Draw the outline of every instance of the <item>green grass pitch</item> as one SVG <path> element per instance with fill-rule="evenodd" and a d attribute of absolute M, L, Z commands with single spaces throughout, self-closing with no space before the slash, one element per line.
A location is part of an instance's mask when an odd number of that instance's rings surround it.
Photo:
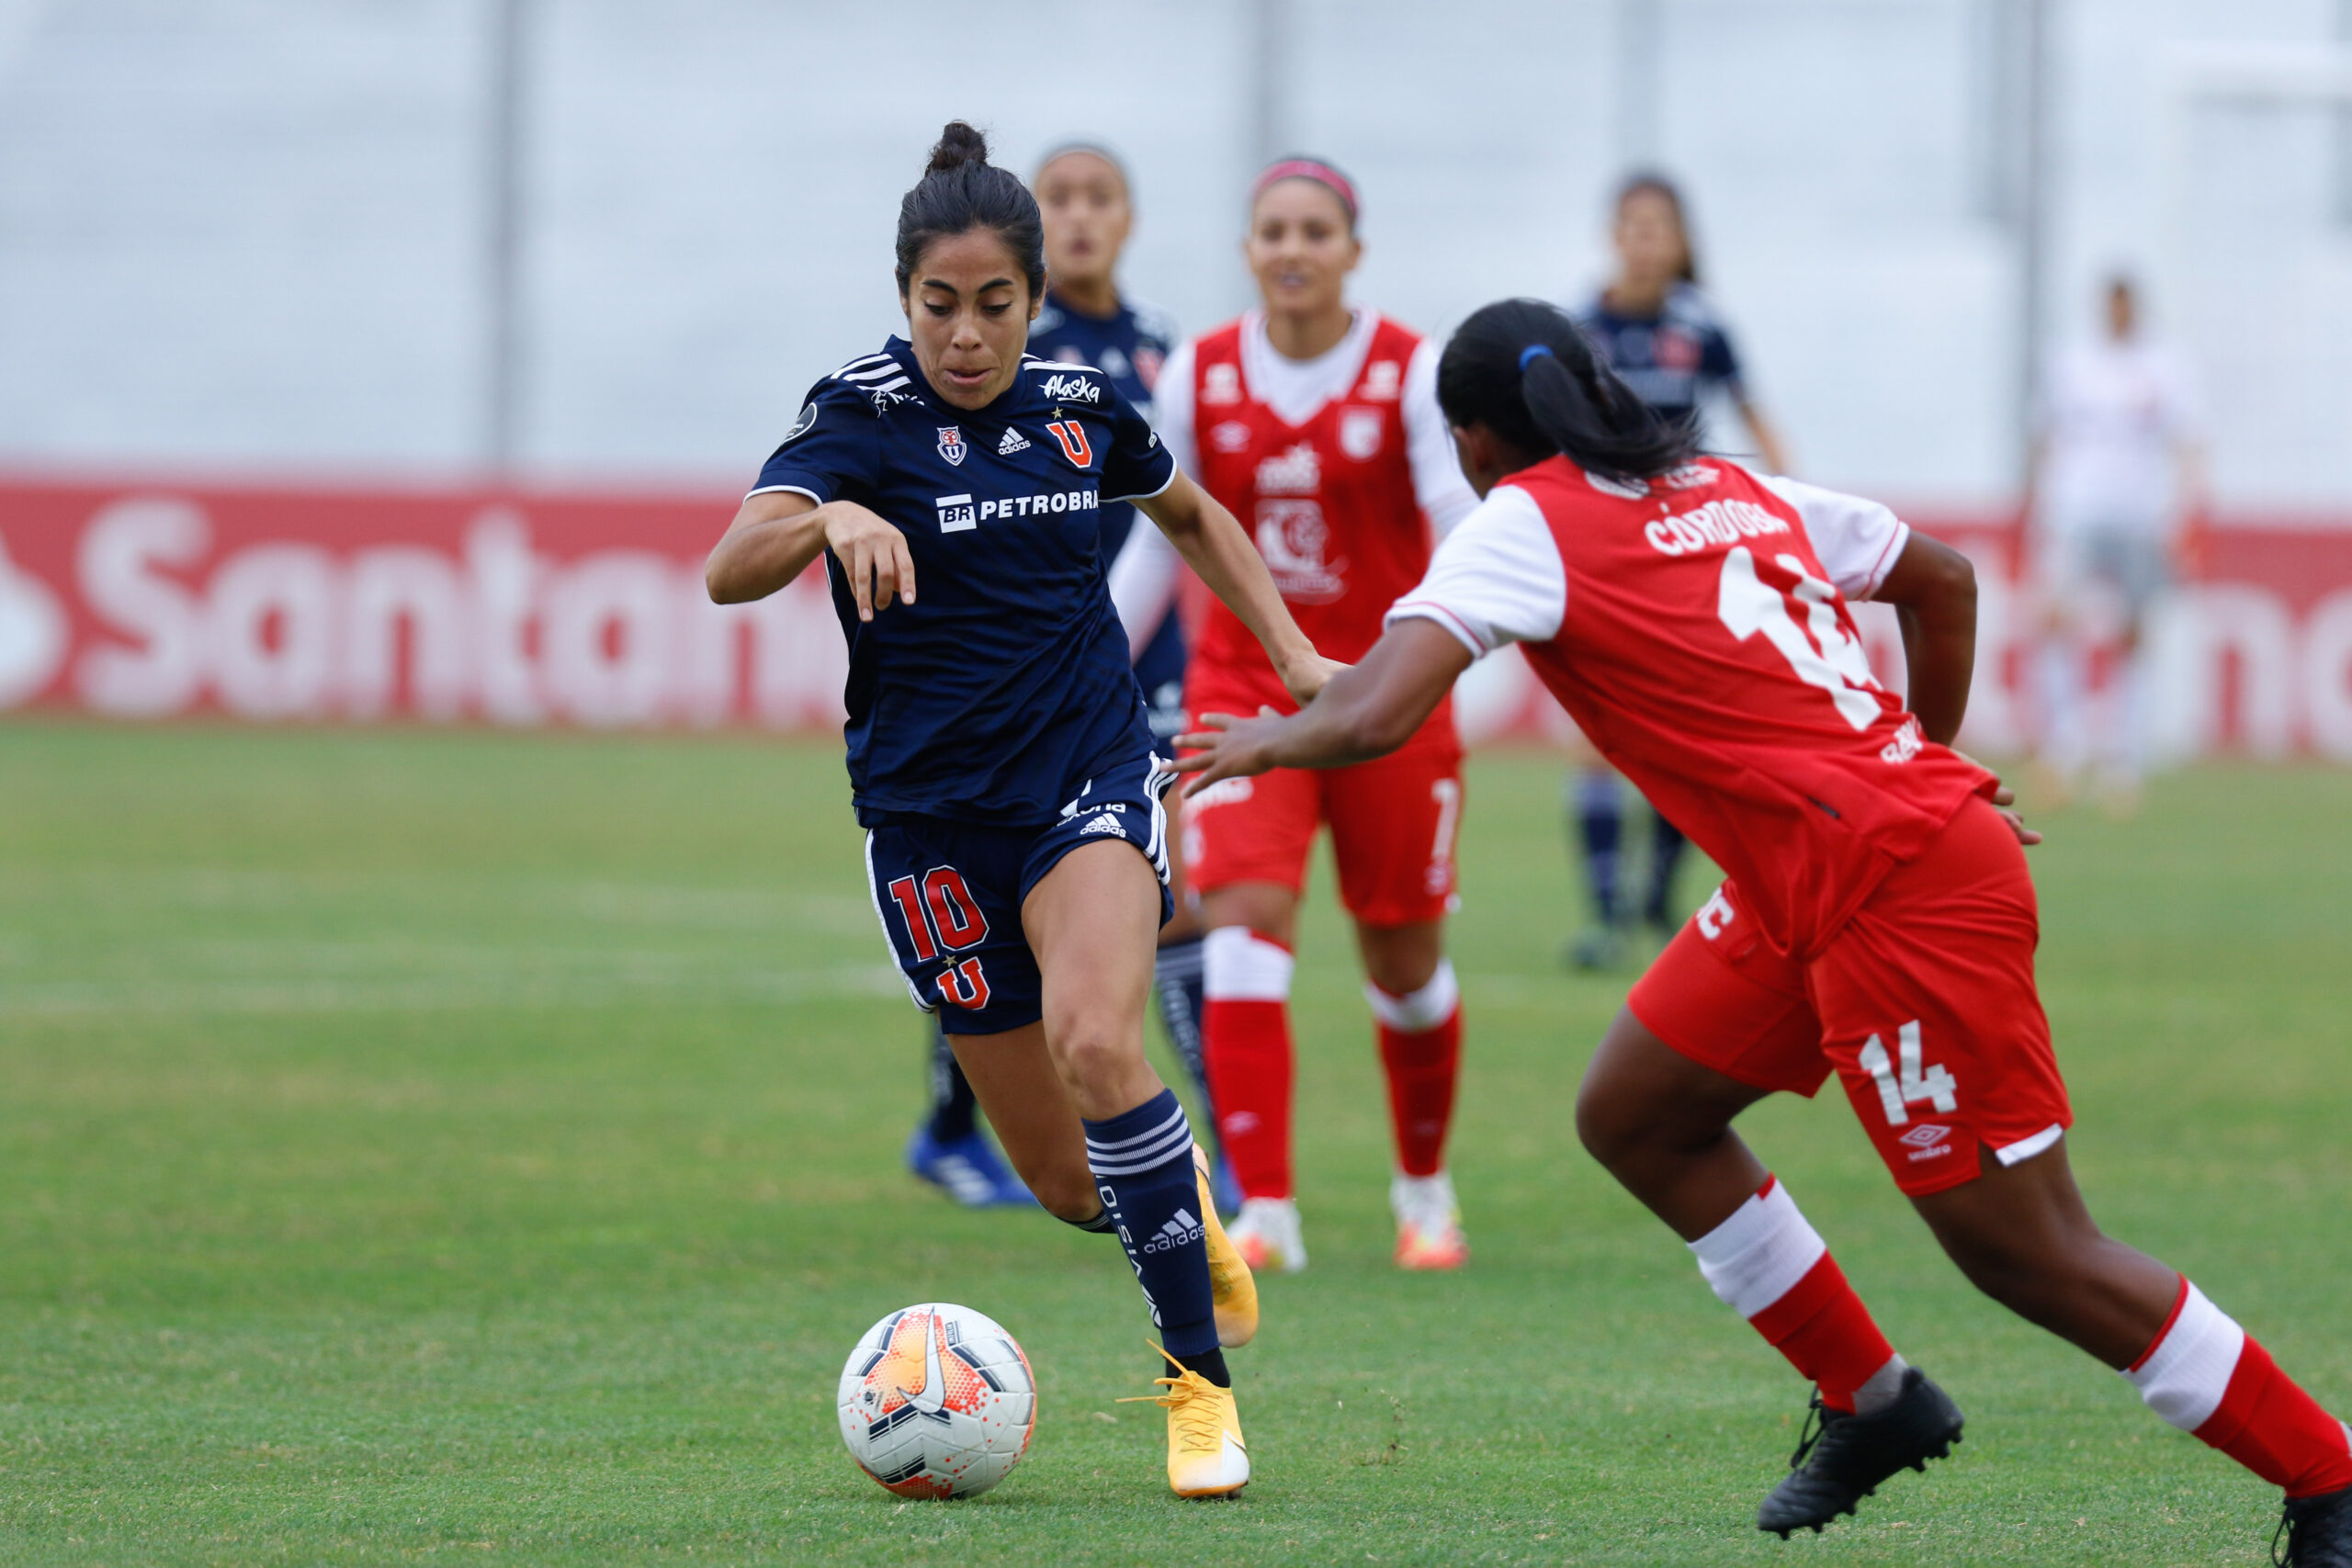
<path fill-rule="evenodd" d="M 2120 1380 L 1970 1293 L 1890 1187 L 1841 1100 L 1763 1106 L 1747 1126 L 1905 1351 L 1951 1387 L 1971 1417 L 1956 1459 L 1892 1488 L 1820 1540 L 1759 1538 L 1751 1517 L 1793 1440 L 1804 1389 L 1704 1288 L 1685 1251 L 1579 1153 L 1570 1122 L 1573 1085 L 1625 981 L 1566 976 L 1555 955 L 1576 919 L 1551 757 L 1488 755 L 1471 769 L 1456 950 L 1470 1034 L 1454 1164 L 1476 1257 L 1458 1277 L 1402 1277 L 1388 1265 L 1385 1126 L 1369 1027 L 1322 874 L 1299 972 L 1301 1179 L 1314 1269 L 1264 1283 L 1265 1330 L 1235 1361 L 1258 1478 L 1238 1503 L 1182 1505 L 1164 1492 L 1159 1413 L 1114 1400 L 1148 1390 L 1147 1322 L 1116 1250 L 1035 1213 L 967 1213 L 911 1183 L 899 1163 L 921 1086 L 917 1021 L 882 957 L 835 748 L 754 739 L 110 728 L 32 721 L 0 729 L 0 1563 L 797 1562 L 2246 1563 L 2261 1562 L 2276 1504 L 2267 1490 L 2143 1412 Z M 2106 1225 L 2185 1267 L 2334 1408 L 2352 1407 L 2346 912 L 2352 774 L 2216 768 L 2163 781 L 2136 823 L 2060 815 L 2040 851 L 2045 991 L 2077 1104 L 2076 1167 Z M 834 1435 L 833 1383 L 852 1339 L 887 1309 L 933 1297 L 972 1303 L 1021 1337 L 1043 1384 L 1034 1448 L 1010 1482 L 973 1503 L 899 1504 L 854 1470 Z"/>

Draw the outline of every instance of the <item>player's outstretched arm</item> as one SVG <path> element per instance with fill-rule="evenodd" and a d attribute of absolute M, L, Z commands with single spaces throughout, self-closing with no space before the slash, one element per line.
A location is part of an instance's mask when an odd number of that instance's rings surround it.
<path fill-rule="evenodd" d="M 1318 768 L 1350 765 L 1393 752 L 1416 734 L 1473 660 L 1464 644 L 1434 622 L 1416 617 L 1395 623 L 1358 665 L 1340 668 L 1314 701 L 1295 715 L 1246 718 L 1213 714 L 1201 716 L 1205 731 L 1179 738 L 1179 746 L 1200 750 L 1174 764 L 1175 770 L 1201 775 L 1185 792 L 1192 795 L 1222 779 L 1261 773 L 1275 767 Z"/>
<path fill-rule="evenodd" d="M 867 508 L 842 500 L 820 504 L 800 492 L 778 491 L 748 496 L 706 564 L 706 586 L 715 604 L 741 603 L 763 598 L 786 585 L 830 547 L 841 561 L 863 622 L 896 599 L 910 605 L 916 598 L 912 561 L 902 533 Z"/>
<path fill-rule="evenodd" d="M 1960 729 L 1966 710 L 1974 664 L 1976 630 L 1976 587 L 1973 564 L 1960 552 L 1915 530 L 1871 598 L 1896 608 L 1908 669 L 1908 705 L 1928 740 L 1950 746 Z"/>
<path fill-rule="evenodd" d="M 1304 705 L 1313 700 L 1334 671 L 1346 668 L 1319 655 L 1292 618 L 1261 556 L 1232 514 L 1180 470 L 1165 491 L 1136 502 L 1212 592 L 1238 616 L 1264 648 L 1275 671 L 1295 700 Z"/>

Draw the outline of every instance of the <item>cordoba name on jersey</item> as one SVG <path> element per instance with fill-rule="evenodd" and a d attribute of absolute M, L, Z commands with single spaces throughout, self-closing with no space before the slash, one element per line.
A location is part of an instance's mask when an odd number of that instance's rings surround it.
<path fill-rule="evenodd" d="M 933 498 L 941 533 L 976 529 L 984 521 L 1100 509 L 1100 490 L 1089 489 L 1046 491 L 1000 499 L 977 500 L 972 494 L 944 495 Z"/>

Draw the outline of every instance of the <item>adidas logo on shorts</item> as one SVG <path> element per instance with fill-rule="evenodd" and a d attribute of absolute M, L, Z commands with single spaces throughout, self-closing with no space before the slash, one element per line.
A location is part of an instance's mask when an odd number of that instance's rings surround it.
<path fill-rule="evenodd" d="M 1103 833 L 1118 833 L 1121 829 L 1118 818 L 1110 812 L 1106 811 L 1096 816 L 1080 829 L 1081 836 Z"/>
<path fill-rule="evenodd" d="M 1165 1223 L 1158 1233 L 1145 1243 L 1143 1250 L 1148 1253 L 1167 1251 L 1204 1238 L 1205 1231 L 1198 1219 L 1181 1206 L 1172 1219 Z"/>
<path fill-rule="evenodd" d="M 1015 428 L 1008 427 L 996 448 L 997 455 L 1007 456 L 1027 449 L 1032 444 Z"/>

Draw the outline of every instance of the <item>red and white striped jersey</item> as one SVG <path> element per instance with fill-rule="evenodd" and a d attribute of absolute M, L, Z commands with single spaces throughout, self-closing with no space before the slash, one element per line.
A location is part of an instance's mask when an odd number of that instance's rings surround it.
<path fill-rule="evenodd" d="M 1970 795 L 1990 793 L 1993 776 L 1962 756 L 1925 739 L 1917 720 L 1872 678 L 1846 602 L 1874 592 L 1901 552 L 1909 530 L 1884 506 L 1706 458 L 1644 484 L 1611 482 L 1555 457 L 1498 485 L 1438 549 L 1427 577 L 1388 613 L 1437 621 L 1480 657 L 1513 641 L 1600 752 L 1735 879 L 1774 947 L 1807 959 L 1831 938 L 1891 867 L 1915 858 Z"/>

